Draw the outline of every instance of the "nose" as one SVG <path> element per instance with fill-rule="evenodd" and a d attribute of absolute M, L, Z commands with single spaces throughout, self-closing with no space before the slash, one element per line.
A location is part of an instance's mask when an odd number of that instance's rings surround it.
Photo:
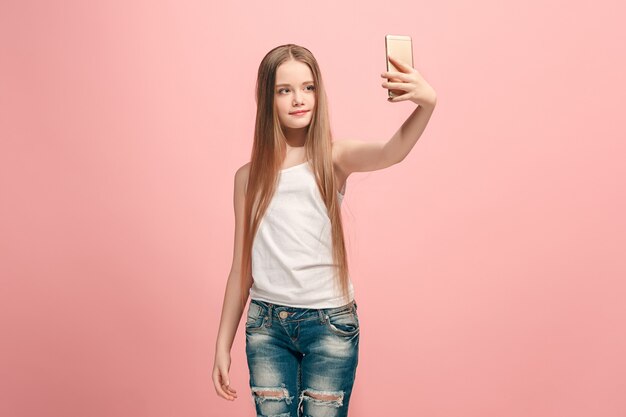
<path fill-rule="evenodd" d="M 294 104 L 297 104 L 302 103 L 302 97 L 300 92 L 298 91 L 296 91 L 294 95 L 294 99 L 293 100 Z"/>

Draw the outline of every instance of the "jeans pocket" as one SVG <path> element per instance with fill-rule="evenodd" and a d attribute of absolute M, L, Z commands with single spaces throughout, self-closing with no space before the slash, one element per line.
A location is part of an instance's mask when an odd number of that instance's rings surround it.
<path fill-rule="evenodd" d="M 349 310 L 345 310 L 327 315 L 326 326 L 335 334 L 343 336 L 353 336 L 359 332 L 360 328 L 358 318 L 358 316 L 355 311 Z"/>
<path fill-rule="evenodd" d="M 264 307 L 252 301 L 251 301 L 249 305 L 246 321 L 245 328 L 252 331 L 261 328 L 264 323 L 266 315 Z"/>

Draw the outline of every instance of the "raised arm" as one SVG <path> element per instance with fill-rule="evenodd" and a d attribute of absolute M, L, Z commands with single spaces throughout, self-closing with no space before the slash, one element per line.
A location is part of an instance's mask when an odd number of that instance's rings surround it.
<path fill-rule="evenodd" d="M 401 162 L 409 153 L 424 131 L 435 108 L 437 99 L 435 91 L 426 81 L 417 70 L 409 65 L 390 56 L 390 59 L 396 67 L 400 68 L 403 72 L 382 72 L 381 77 L 399 79 L 403 82 L 383 82 L 382 87 L 395 90 L 402 90 L 406 93 L 389 99 L 392 103 L 409 100 L 418 105 L 417 107 L 392 137 L 387 141 L 380 141 L 368 142 L 356 140 L 338 140 L 334 142 L 333 151 L 336 161 L 347 175 L 353 172 L 364 172 L 382 169 Z"/>

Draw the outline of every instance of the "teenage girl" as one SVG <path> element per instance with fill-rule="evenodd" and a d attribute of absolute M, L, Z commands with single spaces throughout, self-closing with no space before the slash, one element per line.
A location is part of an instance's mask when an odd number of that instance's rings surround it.
<path fill-rule="evenodd" d="M 348 272 L 340 210 L 348 176 L 352 173 L 384 169 L 403 160 L 423 133 L 436 104 L 436 93 L 416 69 L 390 56 L 390 61 L 402 72 L 383 72 L 380 77 L 399 79 L 403 82 L 383 82 L 382 87 L 405 93 L 388 100 L 393 102 L 410 101 L 418 106 L 391 139 L 385 142 L 365 142 L 353 140 L 332 141 L 327 100 L 318 63 L 310 51 L 302 46 L 287 44 L 271 49 L 260 63 L 256 87 L 257 112 L 251 160 L 237 170 L 234 180 L 235 235 L 233 260 L 226 287 L 215 353 L 213 380 L 217 394 L 225 399 L 234 400 L 238 394 L 229 381 L 230 351 L 249 294 L 250 302 L 245 325 L 247 362 L 250 373 L 251 399 L 259 416 L 346 416 L 358 362 L 359 324 L 353 287 Z"/>

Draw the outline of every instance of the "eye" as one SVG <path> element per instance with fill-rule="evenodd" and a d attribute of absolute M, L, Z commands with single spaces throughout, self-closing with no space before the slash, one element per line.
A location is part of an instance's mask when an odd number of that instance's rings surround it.
<path fill-rule="evenodd" d="M 283 90 L 290 90 L 287 88 L 282 88 L 278 90 L 279 95 Z"/>
<path fill-rule="evenodd" d="M 308 88 L 306 89 L 310 89 L 308 90 L 311 91 L 315 90 L 315 86 L 314 85 L 310 85 L 306 87 Z"/>

